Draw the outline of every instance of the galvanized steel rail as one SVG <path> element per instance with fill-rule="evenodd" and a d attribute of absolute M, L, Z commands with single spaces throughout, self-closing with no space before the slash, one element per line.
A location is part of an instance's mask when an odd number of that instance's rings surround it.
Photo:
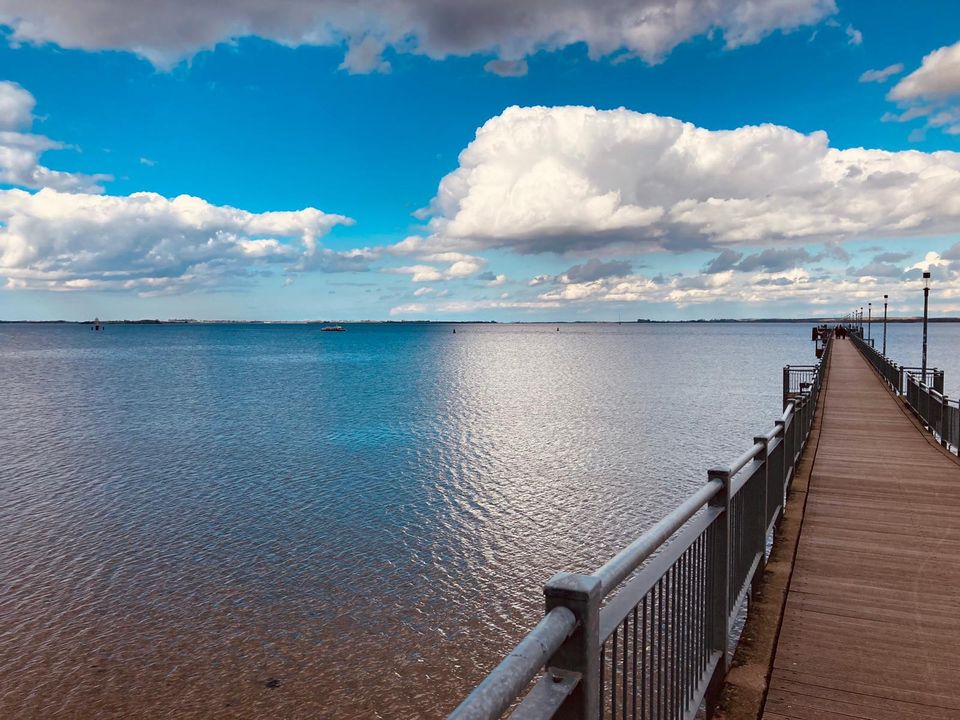
<path fill-rule="evenodd" d="M 591 575 L 559 573 L 545 585 L 546 616 L 450 715 L 451 720 L 493 720 L 514 706 L 512 718 L 521 720 L 631 718 L 685 720 L 695 716 L 704 703 L 710 715 L 727 671 L 733 625 L 751 588 L 762 574 L 769 540 L 783 512 L 786 496 L 812 425 L 831 345 L 828 341 L 821 365 L 784 368 L 784 410 L 772 431 L 754 438 L 752 447 L 728 467 L 709 471 L 704 485 L 650 529 Z"/>
<path fill-rule="evenodd" d="M 924 377 L 921 368 L 900 366 L 879 352 L 857 335 L 851 333 L 850 337 L 863 356 L 869 361 L 885 381 L 897 394 L 902 395 L 907 405 L 912 411 L 940 441 L 943 446 L 950 448 L 960 456 L 960 403 L 947 397 L 944 393 L 944 372 L 938 369 L 928 369 Z"/>

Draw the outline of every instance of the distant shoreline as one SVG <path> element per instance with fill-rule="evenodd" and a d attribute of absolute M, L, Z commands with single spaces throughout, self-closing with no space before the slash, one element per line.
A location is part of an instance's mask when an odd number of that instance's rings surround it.
<path fill-rule="evenodd" d="M 812 324 L 838 324 L 841 319 L 820 317 L 816 318 L 774 318 L 663 320 L 639 319 L 620 322 L 613 320 L 529 320 L 525 321 L 465 320 L 243 320 L 147 319 L 99 320 L 101 325 L 325 325 L 332 324 L 453 325 L 499 324 L 504 325 L 585 325 L 600 324 L 604 325 L 667 324 L 785 324 L 789 323 Z M 0 320 L 0 324 L 73 325 L 91 325 L 95 320 Z M 887 323 L 922 323 L 922 317 L 887 317 Z M 930 317 L 928 323 L 960 323 L 960 317 Z M 874 319 L 872 324 L 882 324 L 883 319 Z"/>

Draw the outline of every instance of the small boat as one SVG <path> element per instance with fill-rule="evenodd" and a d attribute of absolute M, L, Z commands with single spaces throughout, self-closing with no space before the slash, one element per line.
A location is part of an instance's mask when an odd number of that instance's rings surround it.
<path fill-rule="evenodd" d="M 345 328 L 339 325 L 334 325 L 330 326 L 326 326 L 320 329 L 323 331 L 338 332 L 344 332 Z"/>

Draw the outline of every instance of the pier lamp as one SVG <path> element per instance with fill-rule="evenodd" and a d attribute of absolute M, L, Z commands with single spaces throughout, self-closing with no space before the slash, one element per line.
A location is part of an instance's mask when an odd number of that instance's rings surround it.
<path fill-rule="evenodd" d="M 859 329 L 861 340 L 863 337 L 863 308 L 861 305 L 859 312 Z"/>
<path fill-rule="evenodd" d="M 884 312 L 883 335 L 883 343 L 882 354 L 886 357 L 887 341 L 887 318 L 888 296 L 886 293 L 884 296 Z"/>
<path fill-rule="evenodd" d="M 872 341 L 871 340 L 872 316 L 872 303 L 868 302 L 868 313 L 867 336 L 868 342 Z"/>
<path fill-rule="evenodd" d="M 928 322 L 928 303 L 930 287 L 930 281 L 931 273 L 927 271 L 922 274 L 923 279 L 924 299 L 923 321 L 922 344 L 922 381 L 926 384 L 927 356 Z"/>

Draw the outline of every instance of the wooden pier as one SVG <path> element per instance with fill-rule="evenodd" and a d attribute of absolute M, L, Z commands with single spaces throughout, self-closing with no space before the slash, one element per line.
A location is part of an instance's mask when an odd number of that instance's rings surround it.
<path fill-rule="evenodd" d="M 960 717 L 960 463 L 920 428 L 907 407 L 887 389 L 850 340 L 834 341 L 802 527 L 762 715 L 765 720 L 822 720 L 828 718 L 867 718 L 878 720 Z"/>

